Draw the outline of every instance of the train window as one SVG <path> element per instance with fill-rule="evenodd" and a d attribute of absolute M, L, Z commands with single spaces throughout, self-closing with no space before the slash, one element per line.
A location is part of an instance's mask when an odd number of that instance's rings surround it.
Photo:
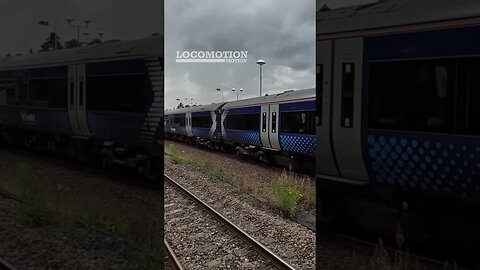
<path fill-rule="evenodd" d="M 3 105 L 7 105 L 7 87 L 0 84 L 0 105 L 5 106 Z"/>
<path fill-rule="evenodd" d="M 37 107 L 48 107 L 49 91 L 49 89 L 48 80 L 31 80 L 30 83 L 29 91 L 28 92 L 27 105 Z"/>
<path fill-rule="evenodd" d="M 68 97 L 67 86 L 67 80 L 65 79 L 57 79 L 59 80 L 54 80 L 49 82 L 49 106 L 50 108 L 54 108 L 65 109 L 67 106 Z"/>
<path fill-rule="evenodd" d="M 280 129 L 282 133 L 303 134 L 315 135 L 315 111 L 303 111 L 299 112 L 281 112 L 281 125 Z"/>
<path fill-rule="evenodd" d="M 8 85 L 6 89 L 7 93 L 7 105 L 15 105 L 16 103 L 17 98 L 16 95 L 16 89 L 14 88 L 13 87 L 11 83 L 10 85 Z"/>
<path fill-rule="evenodd" d="M 125 112 L 145 112 L 145 99 L 146 85 L 145 76 L 131 75 L 121 76 L 107 76 L 87 77 L 86 88 L 87 86 L 87 108 L 90 110 L 110 111 Z"/>
<path fill-rule="evenodd" d="M 180 126 L 185 127 L 185 116 L 183 115 L 184 116 L 178 115 L 180 116 L 175 116 L 174 119 L 174 126 Z"/>
<path fill-rule="evenodd" d="M 455 87 L 455 60 L 421 60 L 374 63 L 370 64 L 369 95 L 369 127 L 374 128 L 415 131 L 454 133 L 453 125 L 454 121 L 453 116 L 455 101 L 454 91 Z"/>
<path fill-rule="evenodd" d="M 66 79 L 38 79 L 34 80 L 31 80 L 29 84 L 28 96 L 27 101 L 27 105 L 37 107 L 65 108 L 66 108 L 67 96 L 67 83 Z"/>
<path fill-rule="evenodd" d="M 259 114 L 255 113 L 256 114 L 245 114 L 231 115 L 227 115 L 226 122 L 226 128 L 228 129 L 245 130 L 258 131 L 260 125 L 260 121 Z"/>
<path fill-rule="evenodd" d="M 201 128 L 210 128 L 211 126 L 211 117 L 209 116 L 192 116 L 192 127 Z"/>
<path fill-rule="evenodd" d="M 323 109 L 322 105 L 323 99 L 323 93 L 324 75 L 323 64 L 319 64 L 318 66 L 317 64 L 316 77 L 316 102 L 317 114 L 318 120 L 317 125 L 321 125 L 322 123 L 322 109 Z"/>
<path fill-rule="evenodd" d="M 265 111 L 262 115 L 262 132 L 266 132 L 267 126 L 267 114 Z"/>
<path fill-rule="evenodd" d="M 459 98 L 460 106 L 458 106 L 459 110 L 459 132 L 465 134 L 476 135 L 480 135 L 480 118 L 478 117 L 480 114 L 480 106 L 477 105 L 480 103 L 480 58 L 473 58 L 459 61 L 459 70 L 460 68 L 459 77 L 459 87 L 460 91 Z"/>
<path fill-rule="evenodd" d="M 353 120 L 354 100 L 355 78 L 355 63 L 344 63 L 342 67 L 342 81 L 341 104 L 341 127 L 349 128 L 353 128 Z"/>

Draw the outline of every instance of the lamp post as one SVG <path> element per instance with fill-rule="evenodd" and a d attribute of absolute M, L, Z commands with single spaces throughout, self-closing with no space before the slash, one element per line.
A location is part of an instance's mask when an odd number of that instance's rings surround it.
<path fill-rule="evenodd" d="M 239 89 L 240 93 L 241 94 L 242 94 L 244 90 L 245 89 L 241 88 Z M 237 94 L 237 101 L 238 99 L 238 92 Z"/>
<path fill-rule="evenodd" d="M 39 21 L 38 24 L 43 26 L 52 27 L 54 31 L 54 49 L 56 52 L 57 48 L 57 37 L 56 26 L 50 24 L 49 21 Z"/>
<path fill-rule="evenodd" d="M 236 89 L 233 87 L 232 90 L 233 93 L 235 94 Z M 238 99 L 238 91 L 237 93 L 237 101 Z"/>
<path fill-rule="evenodd" d="M 68 23 L 70 28 L 76 28 L 77 30 L 77 44 L 79 48 L 81 44 L 80 39 L 80 28 L 88 28 L 88 25 L 93 21 L 90 19 L 84 19 L 84 21 L 82 21 L 86 24 L 83 26 L 78 24 L 76 25 L 72 25 L 72 22 L 74 22 L 74 18 L 71 17 L 67 17 L 66 19 Z M 85 31 L 84 35 L 87 36 L 89 35 L 87 34 L 85 35 L 86 32 Z"/>
<path fill-rule="evenodd" d="M 262 96 L 262 67 L 265 63 L 266 65 L 266 61 L 265 61 L 261 59 L 256 62 L 260 67 L 260 96 Z"/>
<path fill-rule="evenodd" d="M 222 93 L 220 88 L 217 88 L 216 91 L 220 92 L 222 101 L 223 103 L 223 93 Z"/>

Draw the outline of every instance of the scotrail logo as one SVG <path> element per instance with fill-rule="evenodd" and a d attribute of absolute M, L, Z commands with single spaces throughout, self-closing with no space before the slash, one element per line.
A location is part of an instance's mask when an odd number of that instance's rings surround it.
<path fill-rule="evenodd" d="M 176 51 L 176 62 L 179 63 L 247 63 L 248 51 Z"/>

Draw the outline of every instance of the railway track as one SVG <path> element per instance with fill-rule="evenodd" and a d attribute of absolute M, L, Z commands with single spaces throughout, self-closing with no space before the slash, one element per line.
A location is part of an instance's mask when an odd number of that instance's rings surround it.
<path fill-rule="evenodd" d="M 183 270 L 186 268 L 184 268 L 175 254 L 169 243 L 168 243 L 166 239 L 164 239 L 164 248 L 166 256 L 166 258 L 170 266 L 174 270 Z"/>
<path fill-rule="evenodd" d="M 15 268 L 11 265 L 2 259 L 0 257 L 0 270 L 16 270 L 16 268 Z"/>
<path fill-rule="evenodd" d="M 265 259 L 269 265 L 272 265 L 275 269 L 284 270 L 292 270 L 296 269 L 286 261 L 271 251 L 261 243 L 255 239 L 239 227 L 230 221 L 225 217 L 206 203 L 185 188 L 167 175 L 164 175 L 165 182 L 169 184 L 182 193 L 197 205 L 207 212 L 225 227 L 229 229 L 232 233 L 246 243 Z"/>

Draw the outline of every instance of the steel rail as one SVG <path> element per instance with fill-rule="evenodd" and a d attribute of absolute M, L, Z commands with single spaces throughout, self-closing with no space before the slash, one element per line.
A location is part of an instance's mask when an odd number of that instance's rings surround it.
<path fill-rule="evenodd" d="M 176 270 L 183 270 L 185 269 L 180 262 L 176 256 L 173 250 L 165 238 L 164 241 L 164 251 L 165 249 L 167 259 L 170 265 Z"/>
<path fill-rule="evenodd" d="M 168 176 L 169 175 L 164 174 L 164 179 L 174 186 L 201 206 L 215 218 L 252 247 L 279 270 L 294 270 L 296 269 L 283 259 L 274 253 L 243 230 L 207 204 L 200 199 L 185 188 L 180 184 Z"/>
<path fill-rule="evenodd" d="M 2 259 L 0 257 L 0 270 L 16 270 L 16 268 L 15 268 L 11 265 Z"/>

